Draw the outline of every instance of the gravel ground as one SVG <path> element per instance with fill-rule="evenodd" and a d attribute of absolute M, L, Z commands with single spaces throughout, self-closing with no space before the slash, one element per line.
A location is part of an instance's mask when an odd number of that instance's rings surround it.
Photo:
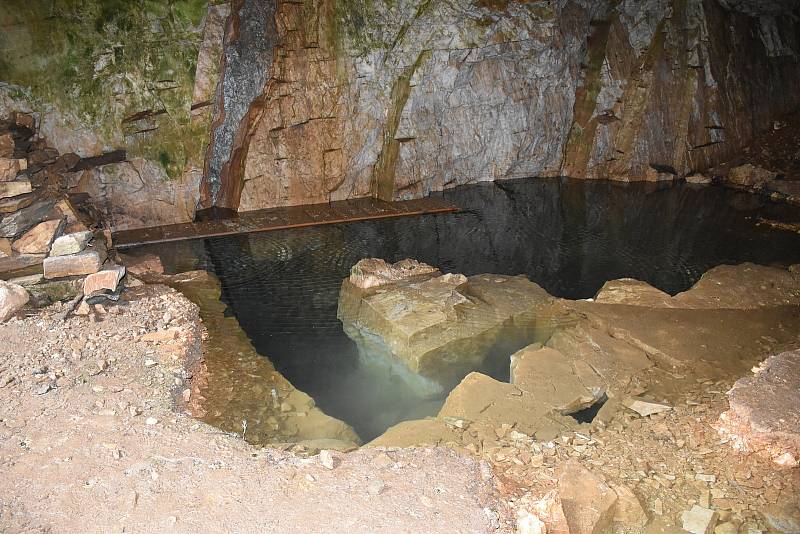
<path fill-rule="evenodd" d="M 62 321 L 63 307 L 58 304 L 24 318 L 14 318 L 0 328 L 0 532 L 216 532 L 492 532 L 508 530 L 504 504 L 496 501 L 490 465 L 444 448 L 414 449 L 364 449 L 342 456 L 301 458 L 275 449 L 256 449 L 236 437 L 185 416 L 180 406 L 191 399 L 191 369 L 198 362 L 203 331 L 195 306 L 177 292 L 162 286 L 146 286 L 127 291 L 121 303 Z"/>

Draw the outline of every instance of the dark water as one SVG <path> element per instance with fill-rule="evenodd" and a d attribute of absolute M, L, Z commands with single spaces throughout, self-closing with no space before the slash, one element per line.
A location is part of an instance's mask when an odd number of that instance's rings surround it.
<path fill-rule="evenodd" d="M 463 187 L 444 195 L 463 209 L 462 213 L 364 222 L 206 240 L 153 248 L 173 270 L 208 268 L 220 276 L 224 299 L 260 354 L 268 356 L 279 371 L 300 389 L 311 395 L 324 411 L 351 424 L 366 441 L 398 421 L 436 413 L 438 403 L 427 403 L 365 374 L 359 367 L 355 345 L 345 336 L 336 315 L 338 291 L 351 266 L 365 257 L 380 257 L 392 262 L 411 257 L 438 267 L 444 272 L 524 274 L 554 295 L 573 299 L 592 297 L 605 281 L 623 277 L 638 278 L 672 294 L 689 288 L 707 269 L 720 264 L 750 261 L 766 265 L 800 263 L 800 235 L 755 224 L 761 218 L 791 222 L 800 220 L 798 209 L 772 203 L 755 196 L 716 187 L 694 187 L 686 185 L 623 184 L 552 179 L 533 179 Z"/>

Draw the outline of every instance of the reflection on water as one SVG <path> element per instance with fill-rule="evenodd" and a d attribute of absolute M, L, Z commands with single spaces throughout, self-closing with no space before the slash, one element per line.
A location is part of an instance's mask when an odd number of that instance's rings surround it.
<path fill-rule="evenodd" d="M 625 184 L 548 179 L 535 179 L 463 187 L 444 194 L 464 212 L 291 230 L 151 247 L 145 251 L 160 253 L 167 267 L 176 270 L 205 267 L 220 276 L 229 313 L 234 314 L 260 354 L 269 357 L 276 369 L 300 389 L 311 395 L 326 413 L 349 422 L 366 441 L 398 421 L 435 414 L 441 401 L 421 401 L 389 377 L 377 377 L 359 366 L 355 345 L 345 336 L 336 315 L 338 291 L 351 266 L 364 257 L 379 257 L 392 262 L 411 257 L 438 267 L 444 272 L 524 274 L 554 295 L 569 298 L 590 298 L 606 280 L 624 277 L 638 278 L 672 294 L 687 289 L 708 269 L 719 264 L 745 262 L 790 264 L 800 262 L 800 235 L 755 225 L 757 217 L 796 222 L 800 216 L 796 208 L 769 203 L 755 196 L 715 187 L 698 188 L 686 185 Z"/>

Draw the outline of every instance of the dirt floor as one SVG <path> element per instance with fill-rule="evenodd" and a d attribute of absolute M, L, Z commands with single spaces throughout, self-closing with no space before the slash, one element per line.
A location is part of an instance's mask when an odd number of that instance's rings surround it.
<path fill-rule="evenodd" d="M 345 455 L 333 453 L 332 462 L 315 457 L 305 459 L 277 450 L 255 449 L 243 441 L 174 411 L 175 397 L 182 401 L 188 377 L 185 365 L 198 354 L 202 332 L 195 307 L 178 293 L 159 285 L 132 289 L 120 304 L 107 306 L 106 313 L 60 319 L 61 305 L 0 326 L 0 532 L 282 532 L 491 532 L 508 522 L 501 505 L 492 495 L 492 474 L 488 465 L 443 448 L 391 450 L 365 449 Z"/>

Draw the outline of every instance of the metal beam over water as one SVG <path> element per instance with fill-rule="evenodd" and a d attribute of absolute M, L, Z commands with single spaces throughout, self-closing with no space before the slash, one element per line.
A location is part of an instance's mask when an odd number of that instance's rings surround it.
<path fill-rule="evenodd" d="M 240 234 L 378 219 L 441 213 L 450 213 L 458 211 L 457 207 L 441 198 L 428 197 L 422 199 L 388 202 L 373 198 L 365 198 L 301 206 L 281 207 L 240 213 L 233 217 L 113 232 L 113 241 L 116 249 L 125 249 L 142 245 L 226 236 Z"/>

